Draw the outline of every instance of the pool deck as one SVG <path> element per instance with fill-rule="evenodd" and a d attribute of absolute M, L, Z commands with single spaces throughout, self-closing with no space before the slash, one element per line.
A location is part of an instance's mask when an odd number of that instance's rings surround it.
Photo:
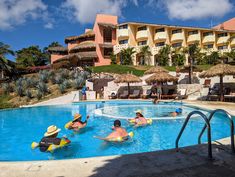
<path fill-rule="evenodd" d="M 205 144 L 181 148 L 179 152 L 174 149 L 168 150 L 136 154 L 117 156 L 112 156 L 69 160 L 49 161 L 40 161 L 18 162 L 0 162 L 0 177 L 79 177 L 86 177 L 90 176 L 95 177 L 145 177 L 151 177 L 155 176 L 160 177 L 220 177 L 224 176 L 229 177 L 235 177 L 235 154 L 230 153 L 229 139 L 222 140 L 228 145 L 222 145 L 217 143 L 213 144 L 213 160 L 209 160 L 207 157 L 207 145 Z"/>

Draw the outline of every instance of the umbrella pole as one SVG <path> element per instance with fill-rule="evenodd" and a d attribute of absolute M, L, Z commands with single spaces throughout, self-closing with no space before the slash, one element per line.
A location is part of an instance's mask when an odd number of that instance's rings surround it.
<path fill-rule="evenodd" d="M 223 75 L 220 75 L 220 101 L 224 101 L 224 97 L 223 88 Z"/>
<path fill-rule="evenodd" d="M 128 97 L 130 93 L 130 85 L 128 81 Z"/>

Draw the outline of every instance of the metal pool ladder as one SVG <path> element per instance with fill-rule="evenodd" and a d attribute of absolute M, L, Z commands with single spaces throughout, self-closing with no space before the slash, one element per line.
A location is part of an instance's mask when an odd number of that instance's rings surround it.
<path fill-rule="evenodd" d="M 179 148 L 178 144 L 184 130 L 189 120 L 192 116 L 193 115 L 197 114 L 201 117 L 202 117 L 205 122 L 205 124 L 198 138 L 198 144 L 201 144 L 201 138 L 203 134 L 207 127 L 207 132 L 208 150 L 208 158 L 211 159 L 212 159 L 212 151 L 211 134 L 211 130 L 210 121 L 217 112 L 221 112 L 226 114 L 229 119 L 230 124 L 231 148 L 233 153 L 235 153 L 234 138 L 234 125 L 232 117 L 229 113 L 224 110 L 220 109 L 215 109 L 209 116 L 209 118 L 203 113 L 199 111 L 194 111 L 188 114 L 182 127 L 179 134 L 178 135 L 175 144 L 177 150 L 177 152 Z"/>

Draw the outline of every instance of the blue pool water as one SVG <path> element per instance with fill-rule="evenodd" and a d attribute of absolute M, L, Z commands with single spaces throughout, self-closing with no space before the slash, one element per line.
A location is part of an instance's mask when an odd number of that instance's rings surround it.
<path fill-rule="evenodd" d="M 107 102 L 96 102 L 78 103 L 69 105 L 37 107 L 7 110 L 0 111 L 0 161 L 46 160 L 57 159 L 68 159 L 101 156 L 127 154 L 144 152 L 174 148 L 176 138 L 187 114 L 196 109 L 187 106 L 174 103 L 162 103 L 158 105 L 154 105 L 150 102 L 138 101 L 109 101 Z M 48 126 L 53 124 L 62 129 L 58 136 L 67 135 L 72 142 L 69 146 L 57 150 L 53 153 L 41 153 L 39 149 L 31 150 L 30 144 L 34 141 L 40 141 Z M 100 140 L 93 138 L 93 136 L 105 136 L 110 133 L 115 118 L 121 118 L 123 126 L 129 131 L 134 131 L 134 136 L 132 140 L 122 143 L 106 143 Z M 184 146 L 197 144 L 197 137 L 203 125 L 203 121 L 195 116 L 189 123 L 184 133 L 180 142 L 180 146 Z M 223 114 L 216 114 L 216 116 L 212 121 L 212 139 L 215 140 L 229 136 L 229 125 L 227 120 L 223 118 Z M 78 112 L 85 117 L 89 114 L 90 118 L 87 127 L 78 134 L 74 135 L 71 131 L 64 129 L 64 124 L 71 120 L 74 113 Z M 135 116 L 134 110 L 142 109 L 145 116 L 154 119 L 153 125 L 139 128 L 134 128 L 128 124 L 125 118 L 130 118 Z M 168 114 L 181 105 L 184 111 L 182 115 L 176 118 L 169 117 Z M 206 141 L 206 133 L 202 139 Z M 209 113 L 204 111 L 207 115 Z"/>

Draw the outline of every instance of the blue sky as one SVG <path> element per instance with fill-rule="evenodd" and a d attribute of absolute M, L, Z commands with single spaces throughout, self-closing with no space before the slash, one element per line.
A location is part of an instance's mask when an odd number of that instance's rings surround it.
<path fill-rule="evenodd" d="M 235 16 L 234 5 L 235 7 L 235 0 L 0 0 L 0 41 L 8 44 L 12 46 L 12 49 L 16 50 L 33 45 L 38 45 L 42 47 L 46 46 L 53 41 L 57 41 L 64 45 L 64 37 L 72 35 L 78 35 L 84 32 L 84 28 L 92 28 L 96 13 L 114 14 L 119 16 L 119 22 L 132 21 L 166 24 L 190 26 L 210 27 L 211 24 L 215 25 L 231 18 Z"/>

